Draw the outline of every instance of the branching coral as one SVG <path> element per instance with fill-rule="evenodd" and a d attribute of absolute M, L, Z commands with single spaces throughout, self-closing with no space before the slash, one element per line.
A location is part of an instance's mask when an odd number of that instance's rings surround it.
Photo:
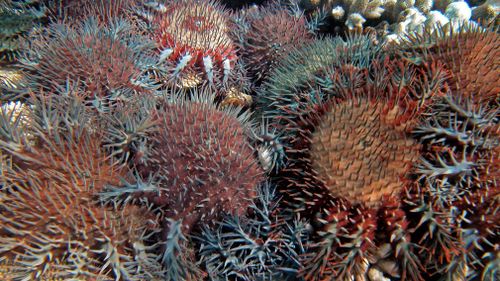
<path fill-rule="evenodd" d="M 313 8 L 322 8 L 331 11 L 334 18 L 339 21 L 345 21 L 346 26 L 350 29 L 358 28 L 362 29 L 362 24 L 368 19 L 379 19 L 384 11 L 385 1 L 379 0 L 346 0 L 348 1 L 341 0 L 307 1 L 300 1 L 303 6 L 310 9 Z"/>
<path fill-rule="evenodd" d="M 498 26 L 500 22 L 499 21 L 500 5 L 497 1 L 493 0 L 486 0 L 486 1 L 472 10 L 472 14 L 471 16 L 472 20 L 474 20 L 478 22 L 483 22 L 486 24 L 494 26 Z"/>
<path fill-rule="evenodd" d="M 339 34 L 346 32 L 370 32 L 375 31 L 381 43 L 390 45 L 394 43 L 398 44 L 408 34 L 432 32 L 439 26 L 445 25 L 449 28 L 455 28 L 465 23 L 476 25 L 493 25 L 498 24 L 498 4 L 494 1 L 475 1 L 441 0 L 437 1 L 429 0 L 404 0 L 400 1 L 392 0 L 289 0 L 284 2 L 294 7 L 295 11 L 304 9 L 307 14 L 322 15 L 322 30 Z"/>

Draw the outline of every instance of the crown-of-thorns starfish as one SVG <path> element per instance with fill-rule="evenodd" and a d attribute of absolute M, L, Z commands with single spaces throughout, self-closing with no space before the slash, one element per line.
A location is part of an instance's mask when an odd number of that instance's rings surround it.
<path fill-rule="evenodd" d="M 166 63 L 169 67 L 171 78 L 176 79 L 193 79 L 203 77 L 211 85 L 220 82 L 224 85 L 228 82 L 231 72 L 234 68 L 237 57 L 235 47 L 229 33 L 228 13 L 222 8 L 218 2 L 208 1 L 187 0 L 165 5 L 156 19 L 159 27 L 156 31 L 156 40 L 160 48 L 159 63 Z"/>

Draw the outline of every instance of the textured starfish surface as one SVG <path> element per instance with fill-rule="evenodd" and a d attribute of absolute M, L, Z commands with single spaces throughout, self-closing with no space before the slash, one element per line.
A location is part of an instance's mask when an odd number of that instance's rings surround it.
<path fill-rule="evenodd" d="M 317 171 L 319 177 L 334 195 L 345 197 L 352 202 L 362 202 L 370 206 L 379 204 L 383 196 L 398 194 L 403 187 L 402 178 L 411 166 L 412 162 L 418 159 L 419 154 L 415 148 L 417 144 L 411 139 L 404 136 L 383 119 L 383 104 L 373 104 L 366 100 L 343 102 L 332 107 L 332 109 L 323 116 L 311 139 L 311 161 L 313 169 Z"/>
<path fill-rule="evenodd" d="M 235 47 L 229 33 L 229 15 L 217 2 L 192 0 L 185 0 L 166 5 L 157 18 L 158 26 L 155 37 L 161 50 L 160 57 L 160 62 L 166 62 L 171 68 L 171 77 L 192 80 L 198 80 L 202 77 L 212 85 L 221 78 L 224 85 L 228 81 L 231 70 L 234 68 L 237 57 Z"/>
<path fill-rule="evenodd" d="M 497 82 L 500 72 L 500 36 L 497 31 L 486 30 L 478 26 L 470 26 L 466 25 L 455 31 L 442 31 L 432 35 L 417 35 L 410 37 L 405 46 L 412 51 L 412 59 L 419 58 L 426 60 L 432 59 L 443 62 L 452 74 L 449 81 L 450 88 L 456 93 L 459 89 L 462 95 L 473 98 L 475 104 L 483 104 L 486 102 L 498 105 L 500 102 L 500 89 Z"/>
<path fill-rule="evenodd" d="M 44 55 L 38 66 L 39 73 L 44 79 L 43 84 L 49 81 L 51 87 L 56 87 L 61 85 L 65 85 L 67 80 L 81 83 L 85 89 L 85 94 L 89 97 L 100 95 L 109 94 L 111 91 L 125 88 L 141 90 L 140 88 L 132 84 L 131 79 L 138 76 L 140 70 L 130 58 L 133 56 L 132 52 L 124 45 L 117 41 L 110 38 L 101 38 L 94 36 L 84 36 L 78 37 L 66 38 L 56 43 L 48 45 Z"/>
<path fill-rule="evenodd" d="M 283 10 L 276 10 L 271 8 L 259 10 L 249 21 L 250 27 L 248 31 L 245 35 L 245 40 L 241 45 L 242 54 L 249 66 L 250 75 L 258 81 L 266 79 L 269 74 L 291 51 L 301 47 L 305 44 L 312 42 L 313 36 L 306 27 L 306 19 L 302 16 L 294 16 Z"/>
<path fill-rule="evenodd" d="M 231 213 L 244 213 L 256 193 L 256 188 L 262 179 L 262 171 L 258 165 L 254 156 L 254 151 L 248 140 L 247 132 L 249 128 L 248 117 L 243 113 L 238 117 L 239 110 L 232 108 L 219 110 L 212 102 L 202 98 L 195 101 L 187 101 L 167 102 L 155 114 L 155 119 L 159 124 L 151 136 L 151 149 L 146 164 L 138 168 L 144 176 L 158 175 L 158 183 L 159 191 L 145 194 L 157 205 L 164 206 L 167 217 L 177 220 L 182 219 L 184 228 L 190 229 L 199 222 L 208 223 L 222 212 Z"/>
<path fill-rule="evenodd" d="M 46 28 L 48 35 L 33 41 L 31 51 L 32 61 L 26 61 L 23 66 L 27 71 L 28 84 L 34 91 L 38 91 L 42 88 L 48 91 L 56 92 L 60 89 L 69 88 L 78 88 L 78 95 L 97 104 L 111 101 L 126 100 L 139 94 L 150 93 L 140 82 L 142 75 L 142 69 L 139 61 L 146 58 L 147 48 L 147 41 L 143 36 L 135 34 L 129 30 L 130 24 L 121 20 L 109 25 L 100 24 L 94 18 L 83 22 L 78 22 L 73 25 L 52 24 Z"/>
<path fill-rule="evenodd" d="M 151 214 L 147 206 L 129 206 L 120 210 L 114 206 L 104 206 L 97 199 L 97 194 L 108 184 L 117 184 L 121 178 L 127 178 L 127 169 L 121 168 L 111 163 L 102 150 L 99 134 L 88 127 L 90 120 L 84 117 L 82 105 L 75 107 L 48 108 L 38 102 L 30 114 L 30 127 L 18 126 L 19 122 L 14 114 L 2 114 L 1 123 L 3 127 L 11 125 L 11 130 L 3 133 L 0 139 L 0 152 L 7 157 L 2 165 L 2 179 L 0 215 L 0 260 L 4 260 L 11 265 L 9 275 L 15 280 L 36 280 L 40 278 L 75 278 L 86 277 L 99 279 L 123 277 L 132 280 L 143 277 L 143 268 L 151 261 L 144 250 L 145 235 L 155 223 L 155 215 Z M 30 139 L 25 138 L 25 130 L 31 134 Z M 56 104 L 44 101 L 52 107 Z"/>

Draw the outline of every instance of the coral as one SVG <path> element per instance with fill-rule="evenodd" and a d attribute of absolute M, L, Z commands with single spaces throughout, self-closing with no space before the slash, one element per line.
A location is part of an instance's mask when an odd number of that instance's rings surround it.
<path fill-rule="evenodd" d="M 438 11 L 432 11 L 428 13 L 425 23 L 425 27 L 428 32 L 431 33 L 435 32 L 439 28 L 444 26 L 449 23 L 449 19 L 440 12 Z"/>
<path fill-rule="evenodd" d="M 408 36 L 422 36 L 424 33 L 435 34 L 439 37 L 444 37 L 442 30 L 459 33 L 464 31 L 463 27 L 473 27 L 480 30 L 480 26 L 496 26 L 498 19 L 498 9 L 496 4 L 487 2 L 479 6 L 472 6 L 482 3 L 476 3 L 473 1 L 455 1 L 448 0 L 444 1 L 434 1 L 433 6 L 431 1 L 403 1 L 408 3 L 403 8 L 395 3 L 391 9 L 385 10 L 391 12 L 382 16 L 389 17 L 389 21 L 392 23 L 389 28 L 390 32 L 382 41 L 390 44 L 394 43 L 399 44 Z M 425 25 L 420 24 L 425 21 Z"/>
<path fill-rule="evenodd" d="M 427 0 L 405 0 L 399 1 L 393 0 L 371 1 L 362 0 L 358 1 L 322 0 L 289 0 L 284 2 L 298 13 L 305 12 L 308 16 L 319 19 L 320 31 L 341 35 L 346 32 L 351 33 L 367 33 L 375 31 L 380 42 L 385 45 L 399 44 L 402 38 L 409 34 L 422 33 L 436 28 L 435 24 L 438 23 L 442 26 L 450 21 L 453 25 L 446 28 L 455 28 L 464 24 L 468 24 L 488 26 L 494 26 L 498 24 L 498 4 L 493 0 L 489 1 Z M 427 24 L 422 25 L 423 21 Z"/>
<path fill-rule="evenodd" d="M 390 1 L 386 1 L 384 13 L 383 12 L 382 17 L 387 20 L 388 20 L 389 23 L 397 23 L 399 20 L 400 15 L 406 11 L 408 9 L 415 8 L 416 1 L 414 0 L 406 0 L 400 1 L 388 0 Z M 420 6 L 426 7 L 424 3 L 420 3 L 423 1 L 418 1 Z M 420 9 L 417 10 L 421 11 Z"/>
<path fill-rule="evenodd" d="M 403 49 L 408 52 L 407 58 L 418 63 L 422 61 L 437 60 L 443 62 L 447 68 L 451 71 L 452 75 L 448 83 L 453 92 L 460 93 L 466 97 L 471 97 L 476 104 L 480 104 L 489 103 L 494 104 L 499 102 L 500 96 L 499 97 L 500 90 L 496 81 L 499 76 L 500 52 L 499 36 L 497 32 L 481 29 L 483 28 L 468 25 L 464 25 L 456 31 L 452 30 L 448 31 L 443 31 L 431 34 L 409 36 L 404 44 Z"/>
<path fill-rule="evenodd" d="M 446 7 L 445 14 L 450 20 L 460 22 L 467 21 L 470 19 L 472 12 L 468 4 L 464 1 L 459 1 L 451 3 Z"/>
<path fill-rule="evenodd" d="M 350 30 L 354 30 L 359 32 L 362 31 L 363 27 L 363 24 L 367 21 L 358 13 L 354 13 L 349 15 L 345 23 L 348 29 Z"/>
<path fill-rule="evenodd" d="M 433 6 L 435 1 L 431 0 L 416 0 L 415 2 L 415 6 L 417 9 L 425 14 L 429 13 L 431 10 Z"/>
<path fill-rule="evenodd" d="M 471 1 L 418 1 L 411 0 L 407 1 L 387 1 L 385 5 L 387 9 L 381 17 L 389 22 L 388 35 L 381 37 L 382 43 L 390 45 L 394 43 L 399 44 L 407 36 L 421 35 L 425 33 L 433 33 L 437 32 L 441 29 L 459 31 L 463 25 L 480 26 L 494 25 L 495 17 L 495 9 L 490 5 L 483 5 L 479 7 L 473 7 Z M 471 17 L 474 11 L 477 11 L 474 17 Z"/>
<path fill-rule="evenodd" d="M 441 12 L 444 13 L 447 7 L 452 3 L 456 1 L 457 0 L 436 0 L 438 1 L 434 1 L 433 9 Z"/>
<path fill-rule="evenodd" d="M 254 158 L 254 150 L 249 146 L 248 133 L 251 128 L 247 114 L 233 108 L 218 109 L 213 103 L 213 97 L 209 98 L 201 94 L 196 94 L 191 102 L 179 97 L 161 103 L 160 108 L 151 113 L 156 127 L 147 135 L 148 159 L 144 159 L 144 163 L 136 168 L 145 179 L 153 177 L 151 190 L 141 190 L 141 186 L 125 188 L 114 187 L 109 194 L 123 195 L 137 198 L 146 197 L 151 202 L 163 208 L 166 216 L 176 221 L 182 220 L 183 229 L 187 234 L 200 223 L 209 223 L 223 212 L 232 212 L 243 214 L 255 194 L 255 189 L 261 180 L 262 172 Z"/>
<path fill-rule="evenodd" d="M 175 85 L 185 88 L 205 83 L 215 90 L 228 88 L 235 78 L 239 80 L 236 59 L 237 61 L 236 47 L 229 33 L 230 26 L 229 15 L 218 2 L 199 0 L 184 0 L 166 4 L 163 9 L 156 17 L 157 27 L 153 35 L 159 48 L 158 59 L 160 79 L 170 85 Z"/>
<path fill-rule="evenodd" d="M 249 27 L 243 43 L 240 47 L 242 51 L 242 57 L 248 66 L 250 75 L 257 81 L 257 85 L 267 77 L 269 73 L 275 68 L 277 64 L 293 50 L 311 42 L 314 37 L 306 27 L 306 20 L 304 16 L 296 16 L 290 15 L 286 10 L 277 10 L 271 6 L 252 12 L 248 20 Z"/>
<path fill-rule="evenodd" d="M 45 38 L 32 42 L 32 61 L 26 62 L 24 67 L 32 73 L 28 79 L 32 87 L 37 89 L 41 87 L 48 90 L 56 89 L 70 85 L 81 89 L 80 94 L 90 103 L 100 110 L 106 110 L 109 103 L 126 100 L 140 93 L 144 94 L 149 92 L 144 78 L 142 65 L 148 61 L 147 54 L 149 48 L 148 41 L 141 37 L 130 34 L 127 30 L 129 26 L 126 21 L 118 21 L 109 26 L 100 25 L 94 20 L 90 20 L 70 26 L 62 24 L 53 24 L 47 29 L 48 34 Z"/>
<path fill-rule="evenodd" d="M 410 8 L 403 11 L 400 15 L 400 21 L 396 25 L 395 32 L 398 34 L 405 34 L 414 32 L 418 33 L 422 33 L 424 29 L 424 25 L 423 24 L 427 19 L 418 9 L 414 8 Z"/>
<path fill-rule="evenodd" d="M 201 262 L 206 269 L 210 280 L 294 280 L 300 266 L 300 256 L 304 254 L 306 250 L 304 244 L 308 237 L 308 229 L 304 222 L 297 220 L 290 224 L 282 219 L 278 212 L 278 195 L 272 186 L 265 184 L 260 190 L 259 194 L 250 207 L 250 214 L 244 217 L 236 216 L 230 216 L 225 218 L 215 230 L 205 227 L 199 239 L 201 244 L 200 249 Z"/>
<path fill-rule="evenodd" d="M 500 9 L 500 5 L 497 1 L 491 0 L 487 0 L 482 4 L 474 9 L 472 11 L 471 19 L 477 22 L 482 22 L 488 25 L 494 25 L 498 26 L 498 21 Z"/>
<path fill-rule="evenodd" d="M 144 249 L 146 244 L 158 227 L 157 217 L 149 211 L 147 206 L 130 206 L 122 209 L 101 205 L 96 199 L 96 195 L 107 184 L 112 184 L 127 176 L 127 170 L 111 164 L 101 149 L 99 134 L 88 127 L 92 121 L 79 101 L 52 99 L 30 100 L 34 107 L 29 114 L 32 120 L 29 129 L 34 139 L 28 143 L 22 132 L 26 128 L 7 125 L 16 123 L 4 118 L 9 115 L 2 113 L 2 127 L 11 126 L 12 132 L 2 130 L 0 145 L 2 153 L 9 156 L 10 165 L 2 171 L 3 188 L 0 192 L 2 203 L 0 210 L 0 258 L 11 265 L 7 279 L 24 280 L 68 278 L 92 278 L 122 280 L 142 280 L 162 273 L 153 256 Z"/>
<path fill-rule="evenodd" d="M 344 21 L 349 30 L 356 28 L 362 29 L 363 23 L 369 20 L 379 19 L 384 12 L 385 8 L 385 1 L 377 0 L 361 1 L 357 0 L 353 1 L 346 1 L 342 0 L 336 1 L 327 0 L 321 1 L 310 1 L 299 1 L 301 5 L 307 10 L 316 9 L 320 8 L 327 11 L 331 11 L 337 21 Z M 360 25 L 353 25 L 349 23 L 353 21 L 354 17 L 359 24 Z"/>

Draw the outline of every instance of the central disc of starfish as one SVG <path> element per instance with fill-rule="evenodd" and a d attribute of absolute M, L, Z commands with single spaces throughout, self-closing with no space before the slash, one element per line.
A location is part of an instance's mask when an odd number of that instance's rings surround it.
<path fill-rule="evenodd" d="M 417 146 L 413 140 L 405 136 L 386 121 L 389 115 L 383 114 L 383 105 L 374 103 L 366 100 L 343 102 L 332 107 L 330 111 L 325 113 L 319 125 L 311 136 L 311 162 L 313 168 L 318 174 L 320 180 L 324 182 L 333 195 L 346 198 L 353 202 L 374 206 L 378 205 L 384 195 L 396 194 L 403 188 L 404 184 L 402 180 L 413 162 L 418 159 L 418 153 Z"/>
<path fill-rule="evenodd" d="M 162 16 L 160 23 L 162 27 L 162 39 L 164 47 L 184 47 L 192 51 L 197 50 L 216 52 L 220 49 L 232 48 L 233 43 L 228 33 L 227 21 L 226 14 L 218 10 L 209 3 L 201 4 L 195 2 L 191 3 L 185 3 L 173 5 L 171 10 Z"/>
<path fill-rule="evenodd" d="M 186 17 L 183 23 L 186 27 L 188 29 L 192 31 L 200 32 L 213 28 L 213 23 L 209 22 L 206 17 L 202 16 L 188 16 L 190 17 Z"/>
<path fill-rule="evenodd" d="M 158 23 L 155 38 L 159 47 L 159 62 L 165 65 L 168 73 L 166 79 L 183 88 L 195 87 L 205 81 L 214 88 L 225 89 L 229 82 L 234 76 L 233 69 L 235 68 L 237 59 L 236 48 L 230 34 L 230 16 L 218 2 L 191 0 L 179 1 L 168 4 L 165 11 L 158 15 L 156 19 Z"/>

